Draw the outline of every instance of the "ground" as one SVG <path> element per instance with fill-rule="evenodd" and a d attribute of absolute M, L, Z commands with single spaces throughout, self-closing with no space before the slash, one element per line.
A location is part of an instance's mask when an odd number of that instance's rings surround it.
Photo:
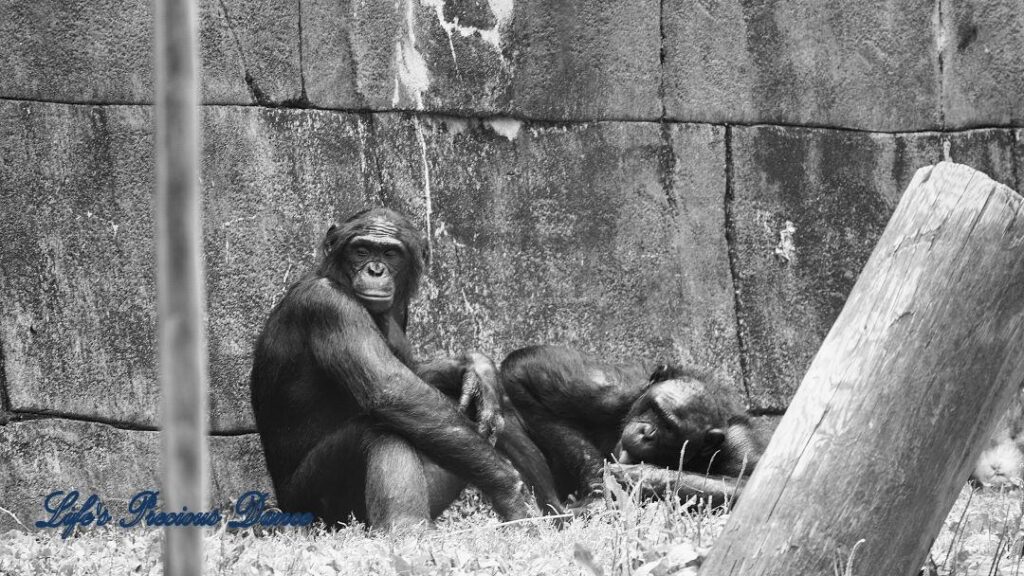
<path fill-rule="evenodd" d="M 638 505 L 634 495 L 612 487 L 607 501 L 595 504 L 589 517 L 577 518 L 558 530 L 548 519 L 501 525 L 474 491 L 467 494 L 439 520 L 437 531 L 416 530 L 388 535 L 368 533 L 361 525 L 330 532 L 318 527 L 270 532 L 250 529 L 228 530 L 225 523 L 207 531 L 204 546 L 206 574 L 254 575 L 289 574 L 359 574 L 456 576 L 466 574 L 556 575 L 560 574 L 658 576 L 669 574 L 695 575 L 701 559 L 726 523 L 727 513 L 707 510 L 682 511 L 673 501 Z M 86 529 L 62 541 L 58 531 L 32 532 L 13 530 L 0 536 L 0 575 L 161 574 L 162 531 L 155 528 L 112 529 Z M 954 575 L 996 574 L 1015 575 L 1020 572 L 1024 494 L 1020 491 L 972 491 L 965 486 L 943 527 L 923 574 Z"/>

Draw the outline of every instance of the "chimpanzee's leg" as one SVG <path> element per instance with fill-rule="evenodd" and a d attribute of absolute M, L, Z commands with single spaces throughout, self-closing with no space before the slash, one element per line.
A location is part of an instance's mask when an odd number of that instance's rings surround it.
<path fill-rule="evenodd" d="M 283 510 L 314 513 L 329 524 L 348 521 L 351 516 L 374 527 L 387 528 L 428 522 L 451 504 L 465 486 L 465 482 L 426 459 L 401 437 L 381 430 L 365 418 L 353 418 L 341 429 L 327 436 L 307 457 L 293 475 L 283 494 L 278 494 L 279 503 Z"/>
<path fill-rule="evenodd" d="M 386 529 L 430 523 L 429 499 L 427 482 L 419 455 L 404 439 L 391 434 L 379 433 L 372 436 L 366 444 L 366 506 L 369 523 L 374 527 Z"/>
<path fill-rule="evenodd" d="M 420 458 L 423 466 L 424 474 L 427 480 L 428 488 L 430 518 L 436 518 L 458 498 L 468 483 L 456 475 L 442 468 L 424 455 L 420 453 Z"/>
<path fill-rule="evenodd" d="M 437 465 L 416 450 L 403 438 L 389 433 L 376 433 L 367 444 L 366 497 L 367 512 L 370 524 L 376 527 L 388 529 L 419 524 L 427 525 L 456 499 L 466 485 L 460 478 Z"/>
<path fill-rule="evenodd" d="M 496 448 L 508 457 L 534 492 L 538 505 L 545 514 L 563 514 L 565 510 L 556 490 L 554 477 L 543 454 L 537 445 L 531 440 L 519 415 L 509 401 L 506 405 L 504 418 L 505 424 L 504 429 L 498 434 Z"/>
<path fill-rule="evenodd" d="M 352 419 L 338 430 L 327 435 L 305 458 L 283 487 L 278 487 L 278 502 L 282 510 L 292 512 L 312 512 L 329 525 L 336 523 L 349 522 L 352 517 L 361 522 L 368 522 L 365 493 L 367 464 L 363 447 L 372 425 L 365 419 L 357 417 Z"/>

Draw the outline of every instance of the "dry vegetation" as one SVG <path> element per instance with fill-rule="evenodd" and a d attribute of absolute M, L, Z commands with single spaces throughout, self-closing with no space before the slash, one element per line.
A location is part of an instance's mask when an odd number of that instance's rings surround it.
<path fill-rule="evenodd" d="M 576 518 L 559 530 L 548 519 L 502 526 L 474 492 L 469 492 L 438 521 L 438 530 L 383 535 L 367 533 L 361 525 L 330 532 L 321 527 L 275 531 L 227 530 L 224 523 L 205 538 L 205 574 L 256 575 L 285 574 L 346 575 L 375 574 L 456 576 L 466 574 L 557 575 L 561 574 L 657 576 L 668 574 L 696 575 L 701 559 L 726 523 L 727 515 L 713 510 L 683 510 L 679 502 L 663 501 L 638 505 L 637 496 L 610 485 L 607 499 L 592 506 L 589 515 Z M 111 529 L 85 530 L 63 541 L 56 531 L 39 532 L 11 531 L 0 536 L 0 575 L 57 574 L 61 575 L 160 574 L 161 529 Z M 1020 574 L 1022 540 L 1022 492 L 973 492 L 965 487 L 937 539 L 925 574 L 960 575 Z M 837 560 L 837 575 L 847 569 Z"/>

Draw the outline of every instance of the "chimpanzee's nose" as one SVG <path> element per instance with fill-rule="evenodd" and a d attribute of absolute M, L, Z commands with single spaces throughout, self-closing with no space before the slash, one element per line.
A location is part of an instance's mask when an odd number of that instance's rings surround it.
<path fill-rule="evenodd" d="M 371 262 L 368 267 L 369 273 L 374 276 L 382 276 L 385 271 L 385 264 L 378 262 Z"/>

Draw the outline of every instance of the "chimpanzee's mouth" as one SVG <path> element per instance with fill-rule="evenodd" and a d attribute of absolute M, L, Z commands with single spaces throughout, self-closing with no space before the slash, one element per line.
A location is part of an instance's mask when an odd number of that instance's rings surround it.
<path fill-rule="evenodd" d="M 369 300 L 389 300 L 394 297 L 394 290 L 378 289 L 365 289 L 363 290 L 359 290 L 359 297 L 368 299 Z"/>
<path fill-rule="evenodd" d="M 392 299 L 394 294 L 392 291 L 363 291 L 358 293 L 361 299 L 375 301 L 387 301 Z"/>

